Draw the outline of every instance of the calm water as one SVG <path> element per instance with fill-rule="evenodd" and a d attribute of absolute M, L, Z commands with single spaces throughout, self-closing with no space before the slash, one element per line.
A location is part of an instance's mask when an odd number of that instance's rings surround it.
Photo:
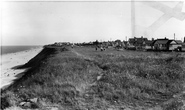
<path fill-rule="evenodd" d="M 18 52 L 28 50 L 35 48 L 41 47 L 43 46 L 37 46 L 33 45 L 35 46 L 1 46 L 1 55 L 5 54 Z"/>

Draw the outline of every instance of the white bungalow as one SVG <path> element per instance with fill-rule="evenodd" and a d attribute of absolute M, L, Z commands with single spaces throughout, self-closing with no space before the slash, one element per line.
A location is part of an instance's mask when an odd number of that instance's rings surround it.
<path fill-rule="evenodd" d="M 168 44 L 169 48 L 168 48 L 170 51 L 177 50 L 181 48 L 182 48 L 182 41 L 178 40 L 169 40 Z"/>

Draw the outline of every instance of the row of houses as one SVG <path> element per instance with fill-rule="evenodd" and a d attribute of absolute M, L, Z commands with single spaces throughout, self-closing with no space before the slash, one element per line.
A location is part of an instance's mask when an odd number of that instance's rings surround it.
<path fill-rule="evenodd" d="M 129 41 L 125 43 L 125 48 L 128 49 L 143 50 L 149 50 L 164 51 L 175 51 L 173 50 L 181 51 L 185 51 L 185 42 L 182 42 L 181 40 L 167 39 L 169 38 L 159 39 L 153 40 L 155 39 L 149 40 L 147 38 L 141 37 L 140 38 L 134 37 L 135 38 L 131 38 L 128 40 Z M 185 37 L 184 40 L 185 41 Z"/>
<path fill-rule="evenodd" d="M 148 39 L 141 36 L 141 37 L 128 38 L 130 39 L 127 41 L 116 40 L 114 41 L 106 41 L 100 42 L 96 40 L 97 41 L 87 43 L 83 43 L 75 44 L 81 46 L 101 47 L 106 48 L 110 48 L 115 47 L 113 48 L 119 49 L 124 48 L 130 50 L 143 50 L 150 51 L 148 50 L 161 51 L 175 51 L 173 50 L 181 51 L 185 51 L 185 42 L 182 42 L 181 40 L 177 40 L 165 38 L 161 39 L 156 39 L 148 40 Z M 184 40 L 185 41 L 185 37 Z"/>
<path fill-rule="evenodd" d="M 185 51 L 185 36 L 184 38 L 184 42 L 180 41 L 182 40 L 177 40 L 165 38 L 161 39 L 156 39 L 148 40 L 148 39 L 141 36 L 141 37 L 128 38 L 130 39 L 127 41 L 116 40 L 114 41 L 107 41 L 100 42 L 97 40 L 93 42 L 83 43 L 73 43 L 75 44 L 68 42 L 56 42 L 53 44 L 49 44 L 52 46 L 72 46 L 73 48 L 74 44 L 76 46 L 87 46 L 103 48 L 111 48 L 113 47 L 117 49 L 121 49 L 124 48 L 130 50 L 143 50 L 150 51 L 148 50 L 161 51 L 175 51 L 173 50 L 180 51 Z"/>
<path fill-rule="evenodd" d="M 69 42 L 56 42 L 53 44 L 49 44 L 45 46 L 59 46 L 57 47 L 64 46 L 69 46 L 73 44 Z"/>

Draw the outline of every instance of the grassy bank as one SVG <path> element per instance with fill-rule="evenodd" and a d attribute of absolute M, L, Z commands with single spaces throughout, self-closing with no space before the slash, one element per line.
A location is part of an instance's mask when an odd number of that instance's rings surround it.
<path fill-rule="evenodd" d="M 157 53 L 149 52 L 127 51 L 118 51 L 111 49 L 109 49 L 103 52 L 96 51 L 92 48 L 78 47 L 73 49 L 67 48 L 45 48 L 40 54 L 21 67 L 24 68 L 31 67 L 24 76 L 11 86 L 2 92 L 1 99 L 3 103 L 2 107 L 19 106 L 20 102 L 30 99 L 38 98 L 38 100 L 34 107 L 41 109 L 50 109 L 47 107 L 54 107 L 60 109 L 95 109 L 93 110 L 102 109 L 123 109 L 127 108 L 134 109 L 146 109 L 158 107 L 158 109 L 170 110 L 183 109 L 183 102 L 185 99 L 185 95 L 183 94 L 185 82 L 185 57 L 184 53 Z"/>

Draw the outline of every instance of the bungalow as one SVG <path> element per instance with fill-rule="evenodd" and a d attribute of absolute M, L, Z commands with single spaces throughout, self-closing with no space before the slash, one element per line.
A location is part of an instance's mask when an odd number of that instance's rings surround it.
<path fill-rule="evenodd" d="M 130 38 L 128 42 L 129 44 L 128 48 L 129 47 L 134 47 L 138 50 L 139 49 L 143 49 L 145 45 L 144 42 L 149 40 L 146 38 L 140 37 L 142 38 L 133 37 L 135 38 Z"/>
<path fill-rule="evenodd" d="M 134 46 L 135 42 L 135 39 L 134 38 L 130 38 L 128 42 L 127 41 L 128 45 L 130 45 Z"/>
<path fill-rule="evenodd" d="M 127 43 L 126 49 L 127 48 L 129 50 L 136 50 L 136 48 L 134 44 L 135 44 L 135 39 L 134 38 L 130 38 L 128 42 Z"/>
<path fill-rule="evenodd" d="M 123 47 L 126 49 L 128 45 L 128 42 L 126 41 L 121 42 L 123 43 Z"/>
<path fill-rule="evenodd" d="M 148 40 L 147 38 L 140 37 L 142 38 L 135 38 L 135 45 L 137 48 L 138 49 L 142 49 L 145 45 L 145 41 L 149 41 Z"/>
<path fill-rule="evenodd" d="M 178 40 L 169 40 L 168 43 L 168 50 L 172 51 L 175 50 L 179 50 L 179 52 L 182 46 L 182 41 Z"/>
<path fill-rule="evenodd" d="M 159 51 L 163 50 L 162 51 L 168 50 L 168 45 L 166 44 L 170 41 L 169 40 L 165 38 L 166 39 L 158 39 L 154 41 L 154 50 L 161 50 Z"/>
<path fill-rule="evenodd" d="M 144 45 L 145 45 L 144 49 L 147 50 L 153 50 L 153 42 L 155 41 L 147 40 L 149 41 L 144 41 Z"/>
<path fill-rule="evenodd" d="M 116 40 L 115 43 L 115 48 L 122 48 L 123 46 L 121 40 Z"/>

